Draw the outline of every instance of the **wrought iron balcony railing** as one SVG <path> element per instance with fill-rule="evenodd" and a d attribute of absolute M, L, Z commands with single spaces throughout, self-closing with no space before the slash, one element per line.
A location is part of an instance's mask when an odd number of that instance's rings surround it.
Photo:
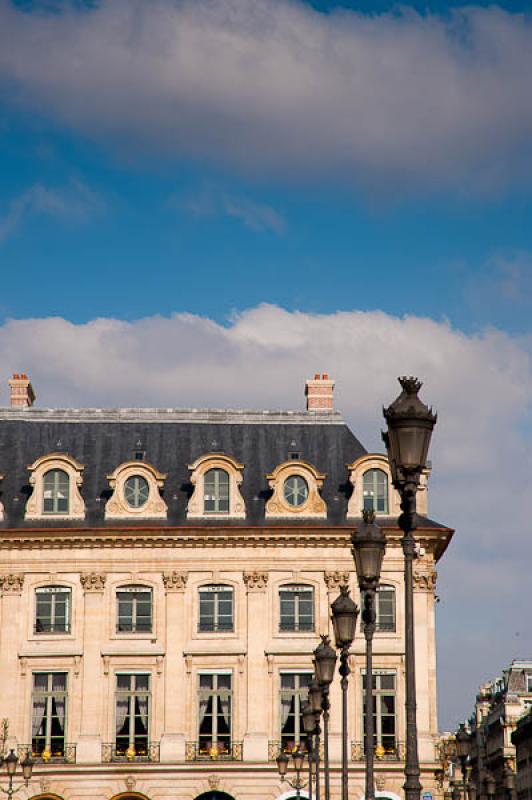
<path fill-rule="evenodd" d="M 130 746 L 126 748 L 123 746 L 118 746 L 114 743 L 102 744 L 102 763 L 119 762 L 131 763 L 146 762 L 152 762 L 157 763 L 160 759 L 160 742 L 150 742 L 139 746 Z"/>
<path fill-rule="evenodd" d="M 185 761 L 241 761 L 243 757 L 243 749 L 242 742 L 216 742 L 212 743 L 186 742 Z"/>
<path fill-rule="evenodd" d="M 404 743 L 400 742 L 395 742 L 395 744 L 386 748 L 381 745 L 377 745 L 374 751 L 375 761 L 401 761 L 405 760 L 406 750 Z M 363 742 L 351 742 L 351 758 L 355 761 L 361 761 L 365 759 L 365 748 Z"/>
<path fill-rule="evenodd" d="M 37 764 L 55 764 L 59 763 L 76 764 L 76 744 L 71 744 L 53 745 L 50 747 L 34 747 L 28 744 L 20 744 L 17 748 L 17 754 L 20 760 L 23 760 L 28 752 Z"/>

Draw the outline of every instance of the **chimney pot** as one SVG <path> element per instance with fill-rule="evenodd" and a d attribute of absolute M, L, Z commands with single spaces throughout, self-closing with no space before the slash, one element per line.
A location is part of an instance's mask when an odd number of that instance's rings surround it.
<path fill-rule="evenodd" d="M 13 373 L 13 377 L 8 382 L 10 389 L 10 403 L 11 407 L 20 408 L 25 408 L 30 407 L 34 404 L 36 397 L 31 382 L 25 373 Z"/>
<path fill-rule="evenodd" d="M 307 400 L 307 411 L 313 411 L 331 413 L 334 411 L 333 397 L 335 382 L 329 378 L 328 373 L 316 373 L 314 379 L 306 380 L 305 393 Z"/>

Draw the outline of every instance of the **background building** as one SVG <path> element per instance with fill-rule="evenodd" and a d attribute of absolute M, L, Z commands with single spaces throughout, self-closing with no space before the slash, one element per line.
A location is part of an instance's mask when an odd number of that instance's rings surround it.
<path fill-rule="evenodd" d="M 146 797 L 150 800 L 191 798 L 216 790 L 237 798 L 274 799 L 287 794 L 274 763 L 280 747 L 292 748 L 301 737 L 300 711 L 312 669 L 312 654 L 320 633 L 331 632 L 329 606 L 345 583 L 358 601 L 349 537 L 364 507 L 374 507 L 387 538 L 374 647 L 377 759 L 376 788 L 391 800 L 402 795 L 404 746 L 404 626 L 403 559 L 396 519 L 400 507 L 383 454 L 368 454 L 333 407 L 333 382 L 325 375 L 306 382 L 306 412 L 205 411 L 169 409 L 38 409 L 29 380 L 16 374 L 11 380 L 11 407 L 0 410 L 1 544 L 0 715 L 9 721 L 8 746 L 33 752 L 38 761 L 30 787 L 21 797 L 56 797 L 66 800 Z M 423 789 L 435 793 L 437 717 L 434 600 L 437 561 L 443 554 L 453 531 L 427 518 L 427 482 L 420 493 L 419 556 L 415 563 L 415 599 L 418 721 Z M 364 637 L 358 634 L 352 650 L 349 692 L 350 797 L 363 796 L 363 703 Z M 332 797 L 340 796 L 340 687 L 337 679 L 331 687 Z"/>
<path fill-rule="evenodd" d="M 515 771 L 516 763 L 516 753 L 512 735 L 519 719 L 532 705 L 532 660 L 514 660 L 501 676 L 483 685 L 477 695 L 474 714 L 471 719 L 471 731 L 472 735 L 470 759 L 471 777 L 481 798 L 488 798 L 488 778 L 492 776 L 494 783 L 495 797 L 506 800 L 508 793 L 505 783 L 505 771 L 509 766 Z"/>

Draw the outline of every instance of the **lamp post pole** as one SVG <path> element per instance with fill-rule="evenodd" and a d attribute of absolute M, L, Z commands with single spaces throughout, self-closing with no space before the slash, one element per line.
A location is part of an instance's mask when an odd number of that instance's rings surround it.
<path fill-rule="evenodd" d="M 422 383 L 416 378 L 401 377 L 399 381 L 403 391 L 391 405 L 383 410 L 388 427 L 388 431 L 382 434 L 387 448 L 393 484 L 400 494 L 402 512 L 397 523 L 403 532 L 402 545 L 404 557 L 405 607 L 406 735 L 406 755 L 404 792 L 406 800 L 420 800 L 421 791 L 416 712 L 416 688 L 413 589 L 413 561 L 415 557 L 416 543 L 413 533 L 417 526 L 416 497 L 422 473 L 426 467 L 428 450 L 432 433 L 437 417 L 417 396 Z"/>
<path fill-rule="evenodd" d="M 322 712 L 322 703 L 323 699 L 322 690 L 315 676 L 310 684 L 308 692 L 309 704 L 314 716 L 315 723 L 314 734 L 314 755 L 315 777 L 315 796 L 316 800 L 320 800 L 320 762 L 321 730 L 320 719 Z"/>
<path fill-rule="evenodd" d="M 352 548 L 363 604 L 362 618 L 366 643 L 365 709 L 365 743 L 366 777 L 365 800 L 375 800 L 374 767 L 374 743 L 373 686 L 372 644 L 376 625 L 376 615 L 375 606 L 376 590 L 379 583 L 386 542 L 384 534 L 375 521 L 375 513 L 373 509 L 363 509 L 363 521 L 358 530 L 352 534 Z"/>
<path fill-rule="evenodd" d="M 467 795 L 467 783 L 466 779 L 467 771 L 467 764 L 471 746 L 471 736 L 468 732 L 464 723 L 461 723 L 455 737 L 456 749 L 461 771 L 464 800 L 468 800 Z"/>
<path fill-rule="evenodd" d="M 358 614 L 358 608 L 349 595 L 349 590 L 347 586 L 340 586 L 341 593 L 331 605 L 336 647 L 340 650 L 340 665 L 339 670 L 341 678 L 342 702 L 342 763 L 341 800 L 348 800 L 348 677 L 350 673 L 349 660 L 349 650 L 354 639 Z"/>
<path fill-rule="evenodd" d="M 314 652 L 314 665 L 316 678 L 322 691 L 322 701 L 321 706 L 323 714 L 324 756 L 324 778 L 325 800 L 330 800 L 329 744 L 329 713 L 330 707 L 329 692 L 329 688 L 334 676 L 337 657 L 335 650 L 331 647 L 329 637 L 322 634 L 320 643 Z"/>
<path fill-rule="evenodd" d="M 306 734 L 307 745 L 308 767 L 309 793 L 309 800 L 312 800 L 313 786 L 313 771 L 314 749 L 313 739 L 315 734 L 315 717 L 311 705 L 307 701 L 302 709 L 303 726 Z"/>

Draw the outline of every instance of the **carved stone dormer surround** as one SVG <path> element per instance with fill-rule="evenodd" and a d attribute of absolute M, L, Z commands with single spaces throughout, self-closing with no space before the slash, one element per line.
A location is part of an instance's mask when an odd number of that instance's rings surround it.
<path fill-rule="evenodd" d="M 83 481 L 82 474 L 85 467 L 72 457 L 62 452 L 54 452 L 38 458 L 34 463 L 27 467 L 30 472 L 29 483 L 34 488 L 26 504 L 25 520 L 43 520 L 53 519 L 68 520 L 85 519 L 85 503 L 79 491 Z M 69 476 L 69 512 L 54 513 L 44 512 L 43 506 L 44 494 L 44 477 L 47 472 L 54 469 L 61 470 Z"/>
<path fill-rule="evenodd" d="M 243 580 L 248 592 L 262 592 L 266 591 L 268 583 L 269 575 L 268 571 L 258 570 L 251 571 L 243 571 Z"/>
<path fill-rule="evenodd" d="M 188 467 L 191 471 L 190 481 L 194 489 L 188 503 L 187 514 L 187 519 L 245 519 L 246 515 L 245 503 L 240 491 L 240 487 L 243 481 L 243 473 L 244 465 L 236 461 L 233 457 L 223 453 L 208 453 L 198 458 Z M 229 512 L 212 512 L 204 510 L 204 481 L 206 473 L 212 469 L 220 469 L 229 474 Z"/>
<path fill-rule="evenodd" d="M 105 508 L 105 519 L 167 519 L 167 506 L 160 494 L 160 490 L 163 486 L 166 474 L 161 473 L 153 466 L 146 462 L 134 460 L 120 464 L 107 478 L 113 493 L 107 502 Z M 135 476 L 139 476 L 145 479 L 149 488 L 148 499 L 143 505 L 137 508 L 131 506 L 127 501 L 125 495 L 125 488 L 126 480 Z"/>
<path fill-rule="evenodd" d="M 0 576 L 0 591 L 3 595 L 7 594 L 12 595 L 21 595 L 23 589 L 24 579 L 24 575 L 17 573 L 8 573 Z"/>
<path fill-rule="evenodd" d="M 352 463 L 347 465 L 349 476 L 349 481 L 354 489 L 348 501 L 347 518 L 360 518 L 364 507 L 363 484 L 365 473 L 371 470 L 380 470 L 386 474 L 388 482 L 388 512 L 384 515 L 396 517 L 401 513 L 400 508 L 400 499 L 398 494 L 394 489 L 391 482 L 391 474 L 388 460 L 386 455 L 375 453 L 369 453 L 362 456 Z"/>
<path fill-rule="evenodd" d="M 83 573 L 80 575 L 80 579 L 84 592 L 91 592 L 93 593 L 105 591 L 106 575 L 102 573 L 92 572 L 88 573 Z"/>
<path fill-rule="evenodd" d="M 273 491 L 272 497 L 266 502 L 265 515 L 266 519 L 281 518 L 291 518 L 296 517 L 325 519 L 327 515 L 327 508 L 325 502 L 320 494 L 326 475 L 321 473 L 311 464 L 305 461 L 293 459 L 283 462 L 274 469 L 272 473 L 266 476 L 270 487 Z M 298 506 L 291 506 L 284 497 L 284 485 L 286 480 L 293 476 L 299 476 L 306 481 L 308 488 L 308 496 L 305 501 Z"/>
<path fill-rule="evenodd" d="M 175 570 L 169 572 L 163 572 L 162 575 L 163 584 L 166 592 L 184 592 L 186 588 L 188 580 L 188 572 L 183 572 Z"/>

